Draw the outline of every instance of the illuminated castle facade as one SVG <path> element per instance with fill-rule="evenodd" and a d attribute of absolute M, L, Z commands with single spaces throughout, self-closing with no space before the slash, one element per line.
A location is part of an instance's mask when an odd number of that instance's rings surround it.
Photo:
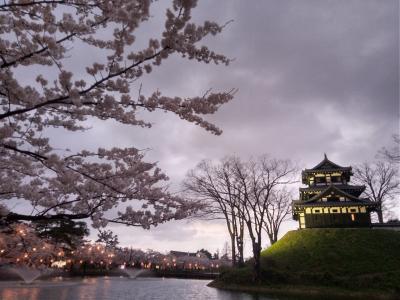
<path fill-rule="evenodd" d="M 350 185 L 349 182 L 352 175 L 352 167 L 342 167 L 330 161 L 325 154 L 324 159 L 318 165 L 311 169 L 306 169 L 302 171 L 302 183 L 308 186 L 305 188 L 300 188 L 300 199 L 292 202 L 293 219 L 298 220 L 300 229 L 307 228 L 324 228 L 347 227 L 368 227 L 371 223 L 370 213 L 376 209 L 376 204 L 367 198 L 360 198 L 361 193 L 365 190 L 365 186 Z"/>

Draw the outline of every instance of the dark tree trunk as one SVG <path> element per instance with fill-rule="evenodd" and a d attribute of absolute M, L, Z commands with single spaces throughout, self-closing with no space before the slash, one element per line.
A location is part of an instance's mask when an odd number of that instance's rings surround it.
<path fill-rule="evenodd" d="M 231 235 L 231 249 L 232 261 L 232 265 L 235 266 L 237 265 L 236 254 L 236 247 L 235 243 L 236 243 L 235 235 Z"/>
<path fill-rule="evenodd" d="M 243 248 L 243 241 L 241 241 L 238 246 L 238 261 L 237 263 L 239 267 L 245 266 L 244 265 Z"/>
<path fill-rule="evenodd" d="M 270 234 L 272 235 L 268 235 L 270 240 L 270 244 L 272 245 L 277 242 L 278 238 L 278 231 L 275 231 Z"/>
<path fill-rule="evenodd" d="M 261 247 L 259 243 L 255 242 L 253 242 L 253 260 L 254 258 L 253 267 L 253 281 L 254 283 L 258 283 L 260 281 L 261 277 L 261 266 L 260 261 Z"/>
<path fill-rule="evenodd" d="M 383 221 L 383 214 L 382 209 L 380 206 L 379 209 L 377 211 L 378 219 L 379 223 L 381 223 L 382 225 Z"/>
<path fill-rule="evenodd" d="M 244 266 L 244 262 L 243 249 L 244 245 L 243 241 L 244 229 L 242 224 L 240 227 L 240 228 L 238 236 L 236 238 L 237 246 L 238 258 L 237 265 L 240 267 Z"/>
<path fill-rule="evenodd" d="M 277 241 L 274 239 L 274 235 L 272 233 L 268 233 L 268 237 L 271 245 L 272 245 Z"/>

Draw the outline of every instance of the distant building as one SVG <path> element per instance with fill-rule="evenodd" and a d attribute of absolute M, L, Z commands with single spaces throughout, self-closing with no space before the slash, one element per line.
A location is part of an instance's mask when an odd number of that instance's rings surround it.
<path fill-rule="evenodd" d="M 194 252 L 189 252 L 175 251 L 171 251 L 170 250 L 169 255 L 177 259 L 179 258 L 188 257 L 192 257 L 208 259 L 207 255 L 204 253 L 200 251 Z"/>
<path fill-rule="evenodd" d="M 196 253 L 187 252 L 179 251 L 171 251 L 170 250 L 169 255 L 176 257 L 176 258 L 181 257 L 185 257 L 187 256 L 192 257 L 196 257 Z"/>
<path fill-rule="evenodd" d="M 215 270 L 222 266 L 227 266 L 231 264 L 230 261 L 222 259 L 209 259 L 206 254 L 200 251 L 196 252 L 171 251 L 170 251 L 168 255 L 164 259 L 164 263 L 168 267 L 172 267 L 178 269 L 196 269 L 200 270 L 211 269 Z"/>
<path fill-rule="evenodd" d="M 349 185 L 350 177 L 353 175 L 351 167 L 342 167 L 330 161 L 325 154 L 324 159 L 318 165 L 311 169 L 306 169 L 302 171 L 302 183 L 309 186 L 305 188 L 300 188 L 300 199 L 293 201 L 292 206 L 293 214 L 293 218 L 299 221 L 299 225 L 300 229 L 307 228 L 361 227 L 368 227 L 371 223 L 370 213 L 376 210 L 376 204 L 367 198 L 360 198 L 361 193 L 365 190 L 365 186 Z"/>

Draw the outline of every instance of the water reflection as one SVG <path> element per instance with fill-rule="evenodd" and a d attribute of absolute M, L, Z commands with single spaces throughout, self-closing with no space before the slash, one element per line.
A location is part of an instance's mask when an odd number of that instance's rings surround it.
<path fill-rule="evenodd" d="M 41 281 L 28 286 L 15 282 L 0 282 L 0 299 L 5 300 L 51 300 L 55 299 L 60 300 L 89 300 L 93 299 L 100 300 L 129 300 L 133 299 L 144 300 L 202 300 L 206 299 L 213 300 L 270 300 L 278 298 L 223 291 L 207 287 L 209 281 L 201 280 L 171 279 L 147 278 L 133 280 L 126 278 L 115 278 L 117 277 L 103 278 L 97 277 L 95 278 L 54 280 L 52 281 Z"/>

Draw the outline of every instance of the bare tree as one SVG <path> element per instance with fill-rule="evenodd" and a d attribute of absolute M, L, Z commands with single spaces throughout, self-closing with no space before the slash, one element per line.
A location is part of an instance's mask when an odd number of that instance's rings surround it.
<path fill-rule="evenodd" d="M 270 201 L 266 204 L 267 206 L 266 215 L 264 219 L 264 228 L 267 234 L 270 241 L 271 245 L 275 243 L 278 239 L 279 229 L 283 221 L 288 220 L 291 215 L 291 208 L 292 196 L 290 192 L 285 188 L 277 190 L 272 193 Z"/>
<path fill-rule="evenodd" d="M 233 265 L 240 265 L 244 264 L 243 253 L 244 222 L 239 211 L 241 204 L 238 200 L 238 196 L 234 181 L 235 180 L 231 163 L 234 158 L 224 158 L 219 164 L 214 165 L 209 161 L 203 161 L 193 170 L 188 173 L 184 182 L 184 186 L 190 195 L 194 196 L 196 202 L 201 202 L 203 208 L 198 216 L 202 218 L 213 219 L 224 219 L 231 241 L 231 256 Z"/>
<path fill-rule="evenodd" d="M 395 134 L 391 137 L 393 137 L 394 146 L 390 149 L 383 147 L 378 153 L 379 156 L 391 163 L 400 164 L 400 139 L 399 134 Z"/>
<path fill-rule="evenodd" d="M 400 188 L 399 171 L 395 165 L 384 161 L 378 161 L 374 163 L 368 163 L 366 162 L 354 168 L 354 178 L 357 182 L 366 186 L 366 190 L 364 192 L 368 197 L 378 205 L 377 211 L 379 223 L 383 223 L 383 213 L 388 210 L 390 203 L 399 192 Z"/>
<path fill-rule="evenodd" d="M 238 198 L 242 203 L 241 213 L 247 228 L 247 231 L 251 240 L 253 253 L 253 279 L 255 282 L 259 281 L 261 269 L 260 260 L 262 244 L 262 233 L 269 210 L 271 207 L 270 203 L 274 200 L 274 195 L 279 186 L 292 183 L 291 176 L 296 170 L 288 160 L 284 160 L 270 159 L 264 156 L 255 161 L 251 160 L 244 163 L 237 159 L 234 162 L 235 175 L 237 184 L 236 187 L 241 194 Z"/>
<path fill-rule="evenodd" d="M 205 203 L 205 213 L 209 216 L 213 215 L 222 216 L 225 220 L 231 238 L 232 258 L 235 265 L 243 262 L 243 240 L 245 228 L 251 240 L 254 260 L 254 281 L 258 281 L 260 277 L 260 259 L 263 229 L 267 230 L 270 240 L 276 241 L 280 225 L 290 212 L 289 195 L 285 189 L 280 191 L 279 187 L 292 182 L 292 176 L 296 169 L 292 166 L 291 161 L 271 159 L 264 156 L 256 160 L 243 161 L 236 157 L 229 157 L 214 165 L 208 161 L 204 161 L 188 174 L 184 186 L 196 196 L 197 201 Z M 239 259 L 235 259 L 237 249 Z"/>

